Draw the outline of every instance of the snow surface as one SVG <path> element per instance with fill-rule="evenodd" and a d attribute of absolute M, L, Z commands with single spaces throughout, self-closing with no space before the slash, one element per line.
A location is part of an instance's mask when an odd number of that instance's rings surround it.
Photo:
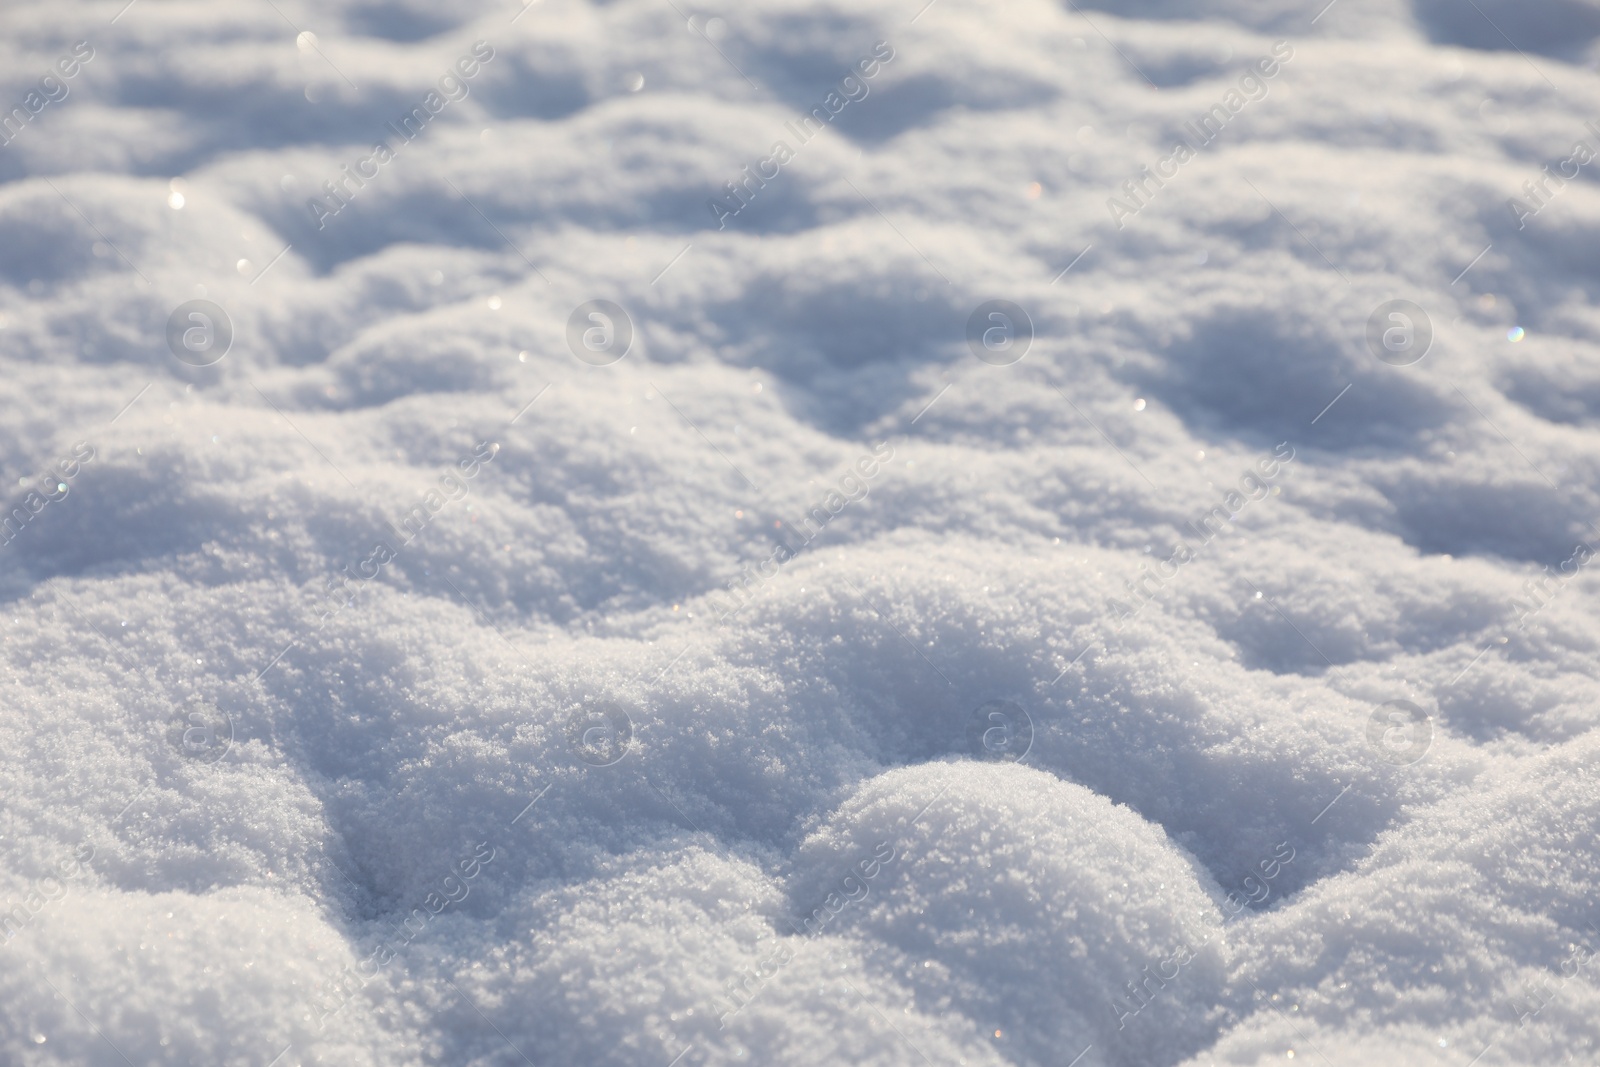
<path fill-rule="evenodd" d="M 422 0 L 40 0 L 0 13 L 0 474 L 13 479 L 0 556 L 0 1064 L 1143 1065 L 1600 1063 L 1600 591 L 1588 566 L 1600 514 L 1600 160 L 1600 4 L 1590 0 L 942 0 L 758 1 L 711 12 L 670 0 L 429 3 Z M 191 300 L 222 307 L 232 342 L 187 314 Z M 1420 305 L 1430 332 L 1385 317 L 1393 299 Z M 830 121 L 803 143 L 794 129 L 814 107 Z"/>

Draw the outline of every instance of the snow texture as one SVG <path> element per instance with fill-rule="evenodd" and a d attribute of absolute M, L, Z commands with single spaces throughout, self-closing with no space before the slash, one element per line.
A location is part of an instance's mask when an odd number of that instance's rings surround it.
<path fill-rule="evenodd" d="M 918 1065 L 1595 1064 L 1600 1058 L 1600 588 L 1590 564 L 1600 516 L 1600 4 L 1592 0 L 759 0 L 717 11 L 661 0 L 32 1 L 0 11 L 0 476 L 0 959 L 0 1063 L 22 1065 Z"/>

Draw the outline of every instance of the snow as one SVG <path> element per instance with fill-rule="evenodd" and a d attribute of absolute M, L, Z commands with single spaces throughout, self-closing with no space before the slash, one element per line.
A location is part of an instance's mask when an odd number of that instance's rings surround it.
<path fill-rule="evenodd" d="M 761 2 L 715 11 L 647 0 L 206 4 L 177 0 L 57 0 L 0 14 L 0 473 L 8 482 L 0 565 L 0 1062 L 11 1064 L 775 1064 L 1252 1065 L 1296 1059 L 1456 1065 L 1591 1063 L 1600 1052 L 1600 599 L 1591 564 L 1600 515 L 1600 194 L 1600 7 L 1587 0 L 1345 0 Z"/>

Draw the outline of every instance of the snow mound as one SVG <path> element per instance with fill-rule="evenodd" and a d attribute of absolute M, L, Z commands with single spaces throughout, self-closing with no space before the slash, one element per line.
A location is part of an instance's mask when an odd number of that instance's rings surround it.
<path fill-rule="evenodd" d="M 1193 1065 L 1298 1060 L 1542 1066 L 1591 1061 L 1599 1041 L 1600 595 L 1593 565 L 1600 507 L 1599 22 L 1592 1 L 1097 0 L 759 1 L 720 11 L 643 0 L 338 0 L 254 5 L 56 0 L 7 6 L 0 53 L 0 1062 L 24 1064 L 547 1064 Z"/>

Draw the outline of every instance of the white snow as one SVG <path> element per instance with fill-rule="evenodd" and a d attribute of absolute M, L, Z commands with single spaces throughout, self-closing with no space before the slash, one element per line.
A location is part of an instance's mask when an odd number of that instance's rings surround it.
<path fill-rule="evenodd" d="M 1600 518 L 1600 7 L 1591 0 L 1010 0 L 761 1 L 715 11 L 668 2 L 56 0 L 7 6 L 0 23 L 0 505 L 0 1064 L 946 1065 L 1584 1064 L 1600 1056 L 1600 590 L 1591 561 Z M 991 352 L 992 308 L 1022 308 Z"/>

